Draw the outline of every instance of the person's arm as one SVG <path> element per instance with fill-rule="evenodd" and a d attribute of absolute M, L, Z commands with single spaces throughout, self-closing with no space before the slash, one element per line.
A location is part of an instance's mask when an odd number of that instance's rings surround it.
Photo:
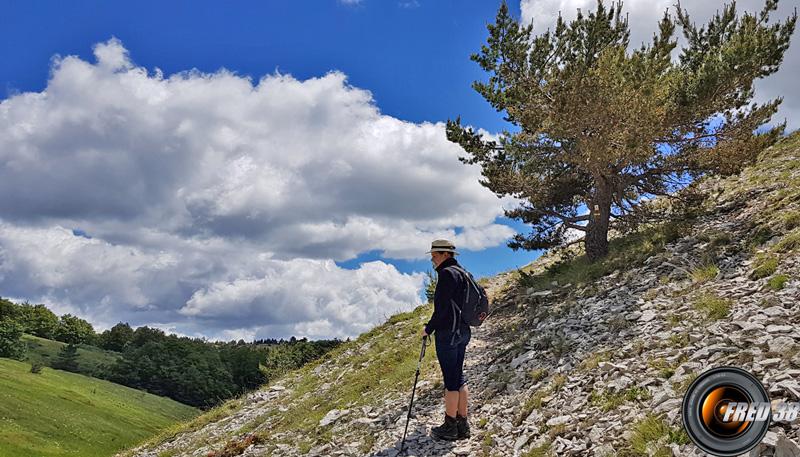
<path fill-rule="evenodd" d="M 443 328 L 446 322 L 447 313 L 452 312 L 451 307 L 451 300 L 455 292 L 456 281 L 450 270 L 444 269 L 439 275 L 434 295 L 434 311 L 429 321 L 425 326 L 425 332 L 429 335 L 435 331 Z"/>

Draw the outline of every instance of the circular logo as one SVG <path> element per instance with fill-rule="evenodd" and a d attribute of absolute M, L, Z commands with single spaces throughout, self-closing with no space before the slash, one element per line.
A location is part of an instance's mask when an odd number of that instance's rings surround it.
<path fill-rule="evenodd" d="M 692 382 L 683 398 L 682 411 L 683 424 L 690 438 L 697 447 L 711 455 L 720 456 L 736 456 L 746 453 L 761 442 L 768 430 L 771 418 L 771 408 L 768 394 L 758 379 L 748 372 L 740 368 L 724 366 L 712 369 L 705 372 Z"/>

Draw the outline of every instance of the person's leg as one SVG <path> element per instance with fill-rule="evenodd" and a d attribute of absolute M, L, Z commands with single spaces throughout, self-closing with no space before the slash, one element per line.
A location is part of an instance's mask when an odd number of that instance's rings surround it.
<path fill-rule="evenodd" d="M 468 409 L 468 400 L 469 392 L 468 388 L 465 383 L 460 389 L 458 393 L 458 400 L 457 413 L 463 417 L 467 417 Z"/>
<path fill-rule="evenodd" d="M 456 372 L 457 349 L 438 343 L 442 342 L 437 339 L 437 354 L 442 371 L 445 387 L 445 418 L 443 423 L 439 426 L 431 428 L 431 434 L 434 438 L 448 440 L 454 440 L 458 439 L 458 427 L 457 410 L 459 397 L 457 371 Z"/>
<path fill-rule="evenodd" d="M 458 370 L 459 384 L 459 399 L 457 409 L 458 414 L 464 417 L 467 417 L 468 401 L 468 389 L 466 383 L 466 378 L 464 374 L 463 369 L 466 348 L 471 338 L 471 333 L 468 327 L 465 331 L 466 340 L 461 343 L 458 347 L 457 359 L 456 362 Z"/>
<path fill-rule="evenodd" d="M 451 417 L 456 417 L 458 408 L 459 398 L 457 371 L 457 361 L 458 355 L 457 348 L 451 348 L 437 340 L 437 356 L 440 366 L 442 372 L 445 389 L 444 401 L 446 414 Z"/>
<path fill-rule="evenodd" d="M 460 397 L 460 390 L 453 391 L 445 390 L 445 411 L 448 416 L 452 417 L 456 417 L 457 413 L 459 409 Z"/>

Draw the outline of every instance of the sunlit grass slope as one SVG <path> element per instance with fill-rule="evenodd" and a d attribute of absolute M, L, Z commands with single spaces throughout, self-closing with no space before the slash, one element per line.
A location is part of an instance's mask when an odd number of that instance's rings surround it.
<path fill-rule="evenodd" d="M 87 457 L 112 455 L 117 451 L 156 433 L 177 422 L 189 420 L 199 414 L 199 410 L 171 400 L 108 382 L 76 374 L 45 368 L 38 374 L 30 373 L 31 364 L 0 358 L 0 457 L 29 457 L 74 456 Z"/>

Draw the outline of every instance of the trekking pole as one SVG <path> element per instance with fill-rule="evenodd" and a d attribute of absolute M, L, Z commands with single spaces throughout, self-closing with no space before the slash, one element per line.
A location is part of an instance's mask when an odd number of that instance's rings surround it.
<path fill-rule="evenodd" d="M 426 334 L 422 339 L 422 346 L 420 356 L 417 367 L 416 372 L 413 389 L 408 411 L 404 434 L 401 442 L 401 446 L 399 451 L 396 457 L 400 455 L 404 450 L 404 444 L 406 436 L 411 414 L 416 386 L 420 371 L 420 366 L 424 356 L 428 340 L 428 336 Z"/>

